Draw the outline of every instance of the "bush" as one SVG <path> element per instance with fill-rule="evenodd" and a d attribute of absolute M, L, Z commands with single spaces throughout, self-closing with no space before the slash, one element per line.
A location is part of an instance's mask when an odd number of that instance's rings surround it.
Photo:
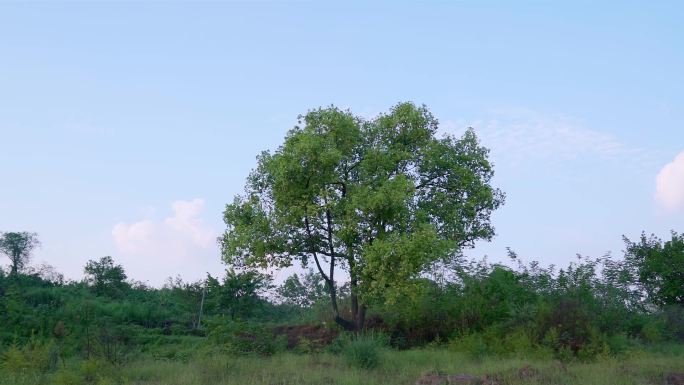
<path fill-rule="evenodd" d="M 361 335 L 350 341 L 343 349 L 343 354 L 345 359 L 350 366 L 365 369 L 374 369 L 380 365 L 382 352 L 386 345 L 386 339 L 380 336 L 368 335 Z"/>
<path fill-rule="evenodd" d="M 3 353 L 1 366 L 5 371 L 16 374 L 29 369 L 30 365 L 25 356 L 22 350 L 17 345 L 12 345 Z"/>
<path fill-rule="evenodd" d="M 83 378 L 88 382 L 92 382 L 99 378 L 102 371 L 103 367 L 102 363 L 97 360 L 93 359 L 89 359 L 82 362 L 80 367 L 80 371 Z"/>
<path fill-rule="evenodd" d="M 325 348 L 330 353 L 335 354 L 339 354 L 343 353 L 345 348 L 352 342 L 352 336 L 348 333 L 339 333 L 337 337 Z"/>
<path fill-rule="evenodd" d="M 669 306 L 664 309 L 664 315 L 666 319 L 666 324 L 665 326 L 671 339 L 681 342 L 684 342 L 684 306 Z"/>
<path fill-rule="evenodd" d="M 588 340 L 578 351 L 576 356 L 583 361 L 592 361 L 598 358 L 609 356 L 610 353 L 609 340 L 606 335 L 600 332 L 596 328 L 591 328 Z"/>
<path fill-rule="evenodd" d="M 259 324 L 240 321 L 229 321 L 224 323 L 214 325 L 211 329 L 208 335 L 210 340 L 222 350 L 229 353 L 240 355 L 248 354 L 271 355 L 279 351 L 284 350 L 285 342 L 283 338 L 275 336 L 272 331 L 264 326 Z"/>
<path fill-rule="evenodd" d="M 449 341 L 449 349 L 461 352 L 474 359 L 480 359 L 488 355 L 526 357 L 532 357 L 547 356 L 551 353 L 539 346 L 534 337 L 528 332 L 522 329 L 517 329 L 510 331 L 501 330 L 497 328 L 489 328 L 483 332 L 467 334 L 453 339 Z"/>
<path fill-rule="evenodd" d="M 656 343 L 660 342 L 664 339 L 663 335 L 666 329 L 666 325 L 661 320 L 656 319 L 652 320 L 648 320 L 642 327 L 640 331 L 641 337 L 646 341 L 650 343 Z"/>
<path fill-rule="evenodd" d="M 57 366 L 58 359 L 54 344 L 50 343 L 40 343 L 31 341 L 31 343 L 22 347 L 15 345 L 10 346 L 2 355 L 0 362 L 0 367 L 10 373 L 18 373 L 28 371 L 42 372 L 43 373 L 52 370 Z"/>
<path fill-rule="evenodd" d="M 527 357 L 535 356 L 536 357 L 548 355 L 549 353 L 541 348 L 537 342 L 537 339 L 528 331 L 521 329 L 517 329 L 506 334 L 502 342 L 502 347 L 506 353 L 503 354 L 511 354 L 518 357 L 522 356 Z"/>
<path fill-rule="evenodd" d="M 60 370 L 62 371 L 57 372 L 53 378 L 53 385 L 80 385 L 85 383 L 84 379 L 79 375 L 73 372 L 65 370 Z"/>
<path fill-rule="evenodd" d="M 450 349 L 456 351 L 464 353 L 468 356 L 475 359 L 479 359 L 490 353 L 489 345 L 486 342 L 482 334 L 478 333 L 473 333 L 456 338 L 450 341 L 449 345 Z"/>
<path fill-rule="evenodd" d="M 631 354 L 640 348 L 638 341 L 632 339 L 625 334 L 621 333 L 608 337 L 608 343 L 611 353 L 616 355 L 620 355 Z"/>

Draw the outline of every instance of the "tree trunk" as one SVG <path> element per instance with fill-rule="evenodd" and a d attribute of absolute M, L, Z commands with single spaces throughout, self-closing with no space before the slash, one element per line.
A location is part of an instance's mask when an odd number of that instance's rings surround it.
<path fill-rule="evenodd" d="M 334 321 L 344 329 L 348 331 L 352 331 L 355 330 L 355 322 L 347 320 L 343 318 L 339 315 L 339 311 L 337 301 L 336 289 L 334 284 L 335 283 L 324 278 L 324 279 L 328 288 L 329 294 L 331 301 L 332 310 L 333 310 Z"/>
<path fill-rule="evenodd" d="M 355 322 L 356 322 L 358 314 L 359 308 L 357 289 L 357 284 L 355 279 L 351 279 L 351 311 L 354 323 Z"/>
<path fill-rule="evenodd" d="M 356 324 L 353 322 L 340 317 L 338 314 L 336 317 L 335 315 L 335 322 L 339 325 L 346 331 L 355 331 L 356 329 Z"/>
<path fill-rule="evenodd" d="M 18 268 L 19 260 L 19 256 L 13 255 L 11 259 L 11 265 L 10 276 L 14 276 L 18 275 Z"/>
<path fill-rule="evenodd" d="M 351 311 L 356 332 L 357 331 L 361 331 L 365 324 L 366 309 L 368 309 L 364 305 L 359 303 L 358 296 L 358 285 L 357 280 L 353 278 L 351 281 Z"/>
<path fill-rule="evenodd" d="M 336 291 L 333 285 L 328 284 L 331 299 L 335 322 L 347 331 L 353 331 L 357 332 L 363 329 L 365 321 L 366 307 L 362 305 L 360 307 L 358 301 L 358 296 L 355 289 L 352 291 L 351 298 L 351 306 L 352 320 L 345 319 L 340 316 L 336 296 Z"/>
<path fill-rule="evenodd" d="M 367 309 L 365 305 L 360 305 L 357 312 L 355 317 L 355 321 L 356 331 L 362 331 L 365 325 L 366 311 Z"/>

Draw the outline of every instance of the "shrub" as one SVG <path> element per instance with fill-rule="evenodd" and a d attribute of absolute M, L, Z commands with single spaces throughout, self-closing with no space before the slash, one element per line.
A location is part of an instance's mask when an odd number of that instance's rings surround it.
<path fill-rule="evenodd" d="M 530 334 L 531 333 L 522 329 L 518 329 L 506 334 L 501 344 L 505 355 L 512 354 L 519 356 L 537 356 L 543 353 L 537 343 L 535 337 Z"/>
<path fill-rule="evenodd" d="M 474 359 L 479 359 L 488 354 L 490 349 L 482 334 L 478 333 L 471 334 L 468 334 L 451 340 L 449 344 L 450 349 L 461 352 Z"/>
<path fill-rule="evenodd" d="M 360 335 L 351 341 L 343 348 L 343 352 L 345 359 L 350 366 L 365 369 L 374 369 L 380 365 L 382 352 L 386 345 L 386 340 L 380 336 L 368 335 Z"/>
<path fill-rule="evenodd" d="M 16 345 L 12 345 L 3 353 L 2 358 L 2 368 L 6 371 L 12 373 L 17 373 L 21 372 L 30 368 L 30 364 L 27 360 L 22 350 Z"/>
<path fill-rule="evenodd" d="M 52 380 L 52 384 L 57 385 L 81 385 L 85 383 L 84 379 L 79 375 L 71 371 L 64 370 L 60 370 L 60 371 L 56 373 Z"/>
<path fill-rule="evenodd" d="M 595 328 L 590 328 L 588 341 L 577 351 L 577 357 L 583 361 L 591 361 L 599 358 L 608 356 L 610 353 L 610 349 L 607 337 Z"/>
<path fill-rule="evenodd" d="M 98 380 L 97 385 L 115 385 L 115 381 L 111 379 L 102 377 Z"/>
<path fill-rule="evenodd" d="M 672 339 L 682 342 L 684 342 L 684 306 L 669 306 L 664 309 L 664 315 L 666 319 L 666 324 L 665 326 Z"/>
<path fill-rule="evenodd" d="M 239 321 L 231 321 L 214 325 L 208 335 L 210 340 L 222 350 L 232 354 L 242 355 L 255 353 L 261 355 L 271 355 L 284 349 L 285 341 L 281 338 L 275 336 L 272 331 L 267 328 L 263 325 Z"/>
<path fill-rule="evenodd" d="M 80 371 L 82 376 L 86 381 L 91 382 L 95 381 L 99 377 L 102 370 L 102 364 L 98 361 L 94 359 L 89 359 L 82 362 L 80 367 Z"/>
<path fill-rule="evenodd" d="M 352 339 L 350 333 L 339 333 L 338 335 L 326 348 L 327 351 L 333 354 L 339 354 L 343 353 L 344 349 L 351 343 Z"/>
<path fill-rule="evenodd" d="M 666 327 L 661 320 L 649 320 L 641 327 L 640 334 L 642 338 L 646 341 L 650 343 L 656 343 L 661 342 L 664 338 L 663 339 L 664 330 Z"/>
<path fill-rule="evenodd" d="M 624 333 L 621 333 L 610 336 L 607 341 L 610 349 L 611 353 L 618 355 L 622 355 L 632 353 L 639 348 L 638 342 L 630 338 Z"/>
<path fill-rule="evenodd" d="M 32 342 L 22 347 L 15 345 L 10 346 L 2 355 L 0 363 L 0 367 L 11 373 L 17 373 L 27 371 L 46 372 L 52 370 L 56 367 L 58 361 L 54 344 L 48 343 Z"/>

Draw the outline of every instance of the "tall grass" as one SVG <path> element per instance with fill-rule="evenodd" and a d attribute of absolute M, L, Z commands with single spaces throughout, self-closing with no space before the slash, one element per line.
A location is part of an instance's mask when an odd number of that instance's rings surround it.
<path fill-rule="evenodd" d="M 605 358 L 592 363 L 572 362 L 564 364 L 554 360 L 541 358 L 534 359 L 485 357 L 474 359 L 463 353 L 440 349 L 418 349 L 403 351 L 384 349 L 380 360 L 371 368 L 363 368 L 357 365 L 350 366 L 345 355 L 326 353 L 309 354 L 279 353 L 269 357 L 257 356 L 236 356 L 220 354 L 199 353 L 185 361 L 161 360 L 143 357 L 135 361 L 116 366 L 102 362 L 88 362 L 68 361 L 65 367 L 46 373 L 24 369 L 17 371 L 0 370 L 0 385 L 86 384 L 99 385 L 267 385 L 292 385 L 337 384 L 341 385 L 414 384 L 417 378 L 426 373 L 465 374 L 481 377 L 487 375 L 506 384 L 572 384 L 601 385 L 662 384 L 666 375 L 671 372 L 684 371 L 684 356 L 641 351 L 619 358 Z M 532 375 L 525 377 L 519 375 L 519 369 L 528 366 L 532 369 Z"/>

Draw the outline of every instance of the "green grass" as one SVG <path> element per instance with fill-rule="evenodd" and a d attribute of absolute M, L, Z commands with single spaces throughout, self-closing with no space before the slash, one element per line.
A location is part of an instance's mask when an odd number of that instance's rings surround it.
<path fill-rule="evenodd" d="M 251 385 L 338 384 L 342 385 L 413 384 L 423 373 L 468 374 L 476 376 L 496 375 L 500 384 L 565 384 L 600 385 L 663 384 L 665 374 L 673 372 L 684 372 L 684 356 L 680 354 L 649 352 L 639 352 L 620 358 L 609 358 L 590 363 L 569 363 L 565 365 L 551 359 L 488 358 L 474 360 L 462 354 L 442 349 L 416 349 L 407 351 L 383 350 L 377 368 L 363 369 L 349 364 L 343 355 L 280 353 L 270 357 L 247 356 L 239 357 L 211 354 L 199 354 L 187 360 L 163 360 L 141 357 L 137 360 L 116 367 L 100 362 L 67 362 L 66 367 L 52 373 L 38 374 L 26 370 L 15 373 L 0 372 L 0 385 L 85 384 L 110 385 L 116 384 L 137 385 Z M 519 369 L 528 365 L 535 370 L 535 375 L 522 379 L 517 375 Z"/>

